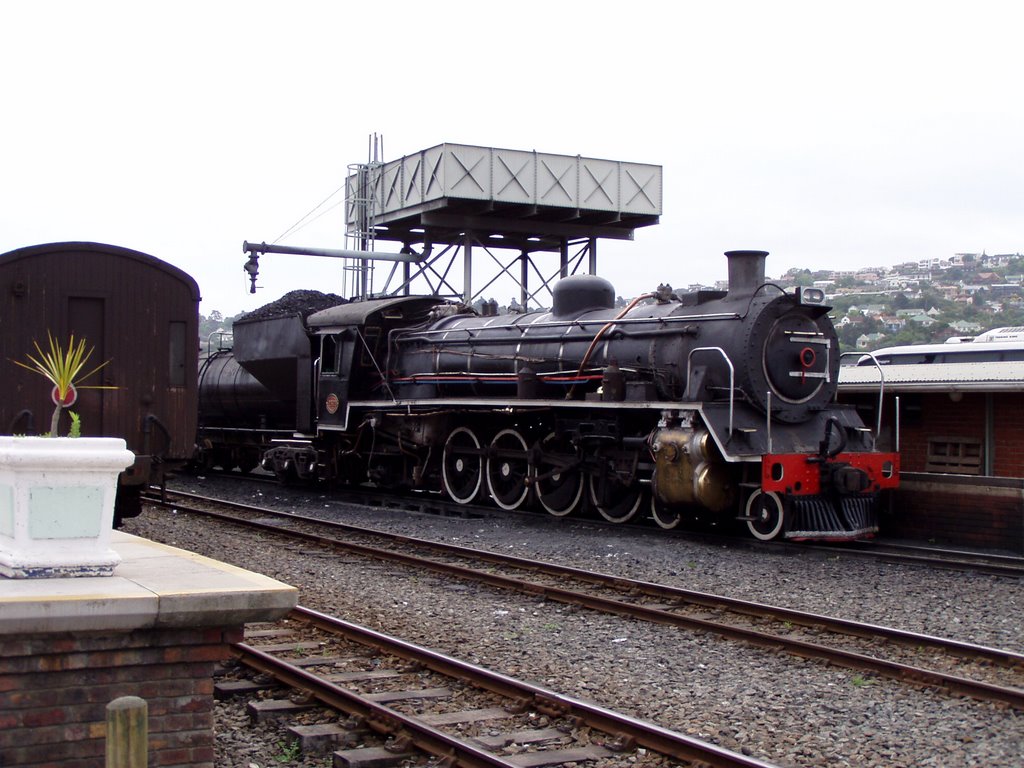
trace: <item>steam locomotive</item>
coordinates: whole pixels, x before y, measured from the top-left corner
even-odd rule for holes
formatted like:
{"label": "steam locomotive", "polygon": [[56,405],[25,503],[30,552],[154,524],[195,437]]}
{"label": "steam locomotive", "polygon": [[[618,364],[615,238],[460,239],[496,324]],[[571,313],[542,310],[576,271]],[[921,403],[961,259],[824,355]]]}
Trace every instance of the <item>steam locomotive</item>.
{"label": "steam locomotive", "polygon": [[235,322],[233,348],[211,356],[200,373],[200,420],[207,463],[250,469],[258,462],[286,481],[313,480],[443,493],[461,505],[486,500],[509,511],[535,504],[556,517],[591,509],[611,522],[624,522],[648,512],[663,529],[691,520],[738,519],[759,539],[852,539],[876,533],[881,493],[898,485],[898,455],[876,451],[873,436],[852,407],[837,404],[838,340],[822,292],[812,289],[785,290],[764,280],[766,251],[728,251],[729,289],[677,295],[666,285],[617,309],[612,284],[594,275],[568,276],[554,285],[551,310],[502,315],[477,312],[437,297],[405,296],[335,304],[317,311],[248,316]]}

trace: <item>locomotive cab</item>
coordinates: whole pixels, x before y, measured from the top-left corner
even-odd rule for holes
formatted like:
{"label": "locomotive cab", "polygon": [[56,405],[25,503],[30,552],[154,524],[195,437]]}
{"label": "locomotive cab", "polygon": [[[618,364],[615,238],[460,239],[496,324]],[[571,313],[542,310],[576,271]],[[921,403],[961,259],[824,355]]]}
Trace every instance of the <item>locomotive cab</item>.
{"label": "locomotive cab", "polygon": [[387,380],[389,332],[424,322],[431,310],[443,301],[433,297],[400,297],[351,303],[318,312],[308,318],[309,329],[319,344],[319,356],[316,364],[315,409],[319,431],[345,431],[348,427],[349,401],[384,397],[389,399],[389,388]]}

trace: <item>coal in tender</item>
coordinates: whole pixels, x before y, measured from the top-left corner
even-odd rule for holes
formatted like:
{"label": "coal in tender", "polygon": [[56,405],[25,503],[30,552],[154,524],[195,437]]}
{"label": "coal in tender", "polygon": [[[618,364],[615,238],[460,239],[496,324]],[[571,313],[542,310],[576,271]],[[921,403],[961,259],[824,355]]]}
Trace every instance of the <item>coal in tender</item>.
{"label": "coal in tender", "polygon": [[313,290],[297,290],[286,293],[278,299],[241,316],[236,321],[246,321],[263,320],[300,315],[304,320],[313,313],[342,304],[348,303],[348,300],[335,294],[327,294]]}

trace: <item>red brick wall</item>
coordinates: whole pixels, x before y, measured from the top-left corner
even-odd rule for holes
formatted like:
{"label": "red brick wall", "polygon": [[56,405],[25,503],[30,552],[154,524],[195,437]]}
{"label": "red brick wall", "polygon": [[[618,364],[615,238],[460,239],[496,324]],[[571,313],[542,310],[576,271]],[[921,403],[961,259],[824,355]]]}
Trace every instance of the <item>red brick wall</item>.
{"label": "red brick wall", "polygon": [[995,476],[1024,478],[1024,393],[1000,393],[993,395],[995,454],[994,472]]}
{"label": "red brick wall", "polygon": [[[934,437],[961,437],[978,439],[986,451],[986,398],[991,398],[992,408],[991,420],[994,440],[993,477],[1024,478],[1024,393],[964,393],[959,401],[953,401],[947,393],[901,394],[900,442],[901,470],[913,472],[925,472],[928,440]],[[856,404],[863,419],[870,427],[875,428],[877,396],[857,394],[842,396],[842,401]],[[888,449],[892,446],[895,405],[894,395],[886,395],[883,407],[883,435],[879,446]]]}
{"label": "red brick wall", "polygon": [[901,395],[901,418],[900,439],[901,469],[908,471],[925,471],[928,441],[930,437],[960,437],[978,439],[984,446],[985,432],[985,410],[983,396],[966,396],[959,402],[953,402],[946,393],[929,394],[915,396]]}
{"label": "red brick wall", "polygon": [[882,535],[954,546],[1001,550],[1024,554],[1024,482],[1005,480],[925,473],[905,474],[901,474],[901,486],[893,495],[890,513],[882,516],[880,526]]}
{"label": "red brick wall", "polygon": [[136,631],[129,633],[70,633],[0,637],[0,766],[7,768],[102,768],[105,764],[106,704],[121,696],[137,696],[148,702],[149,766],[191,766],[212,768],[214,761],[213,709],[213,673],[217,662],[229,656],[228,644],[242,640],[242,627]]}
{"label": "red brick wall", "polygon": [[[900,425],[901,486],[892,496],[892,514],[882,518],[882,534],[958,546],[974,546],[1024,552],[1024,393],[964,393],[956,402],[945,392],[900,395],[901,412]],[[975,438],[981,443],[983,452],[989,449],[985,430],[987,422],[991,424],[993,453],[991,457],[993,472],[991,477],[925,473],[929,437]],[[845,394],[840,400],[855,404],[865,422],[875,428],[877,395]],[[883,407],[883,426],[879,446],[887,450],[893,448],[894,396],[887,393]]]}

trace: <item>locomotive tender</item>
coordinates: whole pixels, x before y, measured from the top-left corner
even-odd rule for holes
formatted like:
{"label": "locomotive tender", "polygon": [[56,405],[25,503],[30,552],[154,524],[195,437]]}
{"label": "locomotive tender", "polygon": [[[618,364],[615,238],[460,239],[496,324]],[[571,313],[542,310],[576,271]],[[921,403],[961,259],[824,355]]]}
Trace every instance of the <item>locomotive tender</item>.
{"label": "locomotive tender", "polygon": [[617,309],[613,287],[592,274],[567,277],[555,284],[551,311],[483,316],[437,297],[403,296],[340,304],[303,316],[241,318],[234,324],[234,352],[200,374],[201,411],[210,414],[230,402],[231,416],[222,413],[217,441],[236,430],[235,452],[218,463],[252,465],[254,455],[241,456],[244,434],[264,434],[263,466],[280,477],[442,492],[461,505],[486,499],[509,511],[535,502],[556,517],[591,507],[612,522],[623,522],[649,510],[658,525],[671,529],[686,519],[739,518],[760,539],[853,539],[877,532],[880,493],[898,483],[898,455],[874,450],[874,437],[853,408],[835,403],[839,365],[839,343],[821,292],[802,288],[790,293],[764,280],[765,251],[731,251],[728,290],[675,295],[666,285]]}

